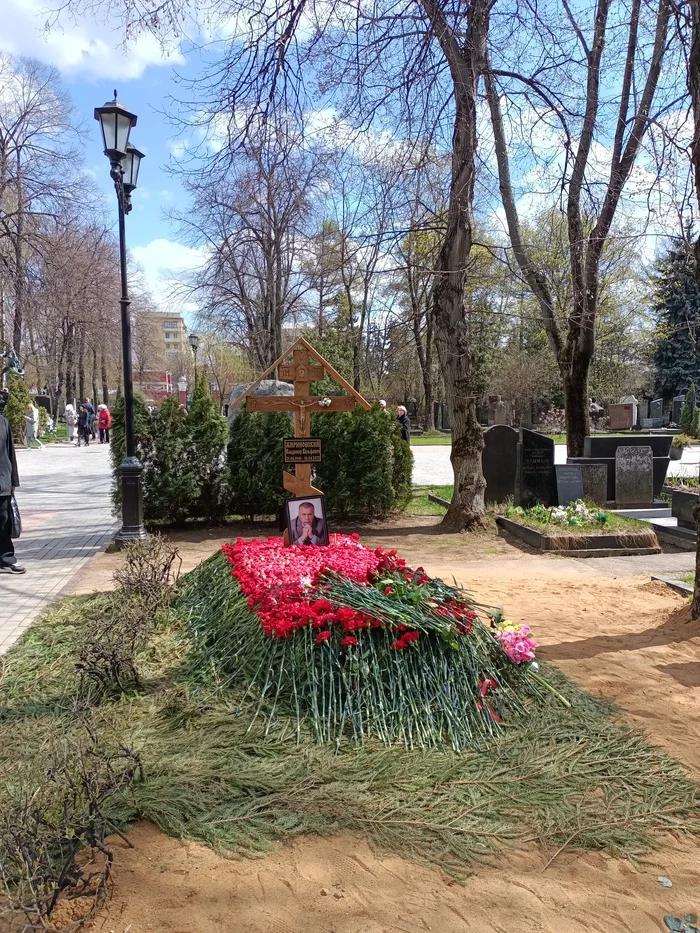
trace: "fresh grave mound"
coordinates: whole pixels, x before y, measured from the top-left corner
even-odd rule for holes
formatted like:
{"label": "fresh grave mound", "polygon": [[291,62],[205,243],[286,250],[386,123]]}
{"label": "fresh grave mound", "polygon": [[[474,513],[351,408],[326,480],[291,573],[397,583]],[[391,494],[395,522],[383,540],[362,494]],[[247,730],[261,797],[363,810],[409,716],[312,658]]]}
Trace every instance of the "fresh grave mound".
{"label": "fresh grave mound", "polygon": [[319,742],[338,741],[346,734],[361,742],[374,737],[388,745],[482,747],[505,725],[516,725],[552,689],[538,672],[530,629],[505,621],[497,611],[483,609],[462,590],[427,576],[421,567],[412,571],[395,551],[371,550],[360,543],[358,536],[335,536],[330,546],[284,547],[281,538],[230,544],[187,577],[179,601],[195,641],[191,669],[199,676],[214,674],[220,684],[244,687],[243,701],[256,697],[257,712],[272,720],[276,711],[296,717],[298,729],[305,720]]}

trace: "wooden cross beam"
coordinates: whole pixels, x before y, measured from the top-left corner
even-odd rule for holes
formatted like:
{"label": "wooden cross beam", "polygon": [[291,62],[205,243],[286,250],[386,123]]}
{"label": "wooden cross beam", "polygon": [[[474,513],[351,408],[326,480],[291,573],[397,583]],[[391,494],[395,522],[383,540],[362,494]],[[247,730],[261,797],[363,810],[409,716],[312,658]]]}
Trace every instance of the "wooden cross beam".
{"label": "wooden cross beam", "polygon": [[[357,403],[367,410],[371,406],[305,339],[301,338],[250,386],[240,399],[245,398],[248,412],[294,412],[295,438],[310,437],[310,413],[351,412]],[[296,464],[294,473],[285,470],[283,474],[284,488],[296,496],[323,494],[311,484],[311,464]],[[280,379],[294,382],[294,392],[293,396],[255,396],[250,394],[263,379],[276,368]],[[322,380],[326,373],[348,392],[349,396],[336,396],[330,397],[310,396],[309,382]],[[293,358],[292,364],[285,364],[283,360],[291,354]]]}

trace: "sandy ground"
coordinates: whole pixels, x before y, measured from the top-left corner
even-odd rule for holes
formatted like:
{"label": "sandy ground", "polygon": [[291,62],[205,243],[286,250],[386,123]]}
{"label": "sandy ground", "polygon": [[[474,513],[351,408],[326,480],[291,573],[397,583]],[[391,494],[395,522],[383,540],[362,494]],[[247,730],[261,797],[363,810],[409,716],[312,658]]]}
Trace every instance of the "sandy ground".
{"label": "sandy ground", "polygon": [[[224,860],[200,845],[169,839],[150,825],[140,825],[133,830],[134,851],[116,840],[116,885],[111,902],[91,929],[116,933],[214,933],[384,933],[388,931],[452,931],[575,933],[643,933],[662,930],[664,914],[700,913],[700,841],[670,841],[637,866],[596,853],[563,853],[543,872],[549,855],[534,847],[480,867],[465,885],[449,883],[439,873],[398,858],[379,857],[364,840],[346,837],[301,839],[259,860]],[[690,622],[684,598],[632,571],[616,576],[604,567],[605,561],[576,561],[532,555],[490,535],[465,541],[465,536],[436,536],[428,518],[407,524],[404,518],[402,526],[365,536],[366,543],[398,547],[414,566],[420,562],[429,574],[457,580],[483,601],[504,606],[508,617],[532,626],[543,647],[540,652],[592,693],[613,698],[649,739],[680,758],[700,780],[700,626]],[[85,592],[106,585],[119,557],[105,554],[95,562],[75,588]],[[186,568],[211,552],[225,539],[191,535],[180,541]],[[671,878],[674,886],[667,890],[656,881],[660,874]]]}

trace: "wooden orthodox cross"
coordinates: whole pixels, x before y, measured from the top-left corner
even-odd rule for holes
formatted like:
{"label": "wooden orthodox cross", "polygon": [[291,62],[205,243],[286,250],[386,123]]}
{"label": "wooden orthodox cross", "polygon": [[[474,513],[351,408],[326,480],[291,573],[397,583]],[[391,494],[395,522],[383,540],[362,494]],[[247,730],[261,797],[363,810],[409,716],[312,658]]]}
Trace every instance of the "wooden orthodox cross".
{"label": "wooden orthodox cross", "polygon": [[[246,400],[246,409],[250,412],[294,412],[295,438],[310,437],[310,413],[328,413],[353,411],[356,403],[367,411],[371,406],[304,338],[300,338],[257,379],[240,398]],[[284,488],[295,496],[302,496],[323,493],[311,485],[311,463],[296,463],[293,474],[286,470],[283,474]],[[255,396],[250,394],[274,369],[278,369],[280,381],[293,381],[295,393],[291,396]],[[326,373],[342,388],[347,391],[349,395],[327,397],[310,395],[309,382],[322,380]],[[284,363],[290,356],[293,360],[291,364]]]}

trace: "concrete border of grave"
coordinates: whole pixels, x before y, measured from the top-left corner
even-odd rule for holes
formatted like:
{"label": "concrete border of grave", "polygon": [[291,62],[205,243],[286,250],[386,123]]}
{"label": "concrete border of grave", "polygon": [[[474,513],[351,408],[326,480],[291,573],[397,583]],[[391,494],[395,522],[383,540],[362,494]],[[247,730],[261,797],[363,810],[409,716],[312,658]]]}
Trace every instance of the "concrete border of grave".
{"label": "concrete border of grave", "polygon": [[500,531],[510,534],[532,547],[546,553],[574,557],[596,557],[649,555],[662,553],[654,530],[650,527],[622,534],[601,533],[588,535],[563,532],[555,534],[546,534],[503,516],[497,516],[496,521]]}

